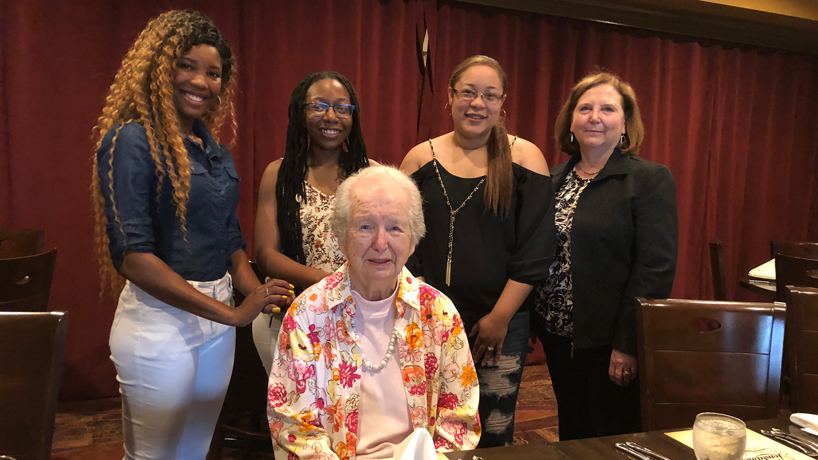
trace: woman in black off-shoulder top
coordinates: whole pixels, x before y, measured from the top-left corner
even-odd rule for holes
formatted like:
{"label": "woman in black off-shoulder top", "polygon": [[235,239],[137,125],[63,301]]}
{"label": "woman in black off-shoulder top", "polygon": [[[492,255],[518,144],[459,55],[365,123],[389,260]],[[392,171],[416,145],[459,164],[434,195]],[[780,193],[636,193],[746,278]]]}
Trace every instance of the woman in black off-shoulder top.
{"label": "woman in black off-shoulder top", "polygon": [[512,443],[515,406],[527,348],[531,302],[529,296],[534,286],[544,281],[555,250],[553,194],[547,165],[539,149],[528,141],[507,134],[500,117],[505,96],[506,75],[495,60],[485,56],[473,56],[456,67],[449,83],[449,100],[454,127],[452,132],[418,145],[407,154],[401,168],[415,179],[423,196],[427,233],[406,266],[448,296],[463,317],[476,365],[481,394],[479,408],[482,427],[481,448]]}

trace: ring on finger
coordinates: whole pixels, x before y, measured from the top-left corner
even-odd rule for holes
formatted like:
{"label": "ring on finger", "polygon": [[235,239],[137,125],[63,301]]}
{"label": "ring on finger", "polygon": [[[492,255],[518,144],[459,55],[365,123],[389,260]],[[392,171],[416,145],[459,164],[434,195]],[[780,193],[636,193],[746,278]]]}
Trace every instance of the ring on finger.
{"label": "ring on finger", "polygon": [[486,350],[490,352],[494,351],[495,348],[493,346],[489,346],[485,348],[487,349]]}
{"label": "ring on finger", "polygon": [[632,372],[628,370],[629,371],[624,371],[623,370],[622,375],[628,376],[632,374]]}

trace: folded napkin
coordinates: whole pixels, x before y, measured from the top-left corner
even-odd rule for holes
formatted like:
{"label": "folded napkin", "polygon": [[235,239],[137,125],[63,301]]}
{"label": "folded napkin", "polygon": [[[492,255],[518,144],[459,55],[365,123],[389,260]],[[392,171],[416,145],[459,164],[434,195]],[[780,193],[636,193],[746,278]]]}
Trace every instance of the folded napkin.
{"label": "folded napkin", "polygon": [[805,413],[795,413],[790,416],[791,422],[802,427],[802,430],[814,435],[818,437],[818,415]]}
{"label": "folded napkin", "polygon": [[427,430],[423,428],[418,428],[395,448],[393,460],[431,460],[440,459],[444,460],[447,458],[441,454],[437,454],[435,450],[434,443],[431,436]]}
{"label": "folded napkin", "polygon": [[755,278],[767,280],[775,281],[776,277],[775,270],[775,259],[773,259],[757,267],[756,267],[749,271],[749,276]]}

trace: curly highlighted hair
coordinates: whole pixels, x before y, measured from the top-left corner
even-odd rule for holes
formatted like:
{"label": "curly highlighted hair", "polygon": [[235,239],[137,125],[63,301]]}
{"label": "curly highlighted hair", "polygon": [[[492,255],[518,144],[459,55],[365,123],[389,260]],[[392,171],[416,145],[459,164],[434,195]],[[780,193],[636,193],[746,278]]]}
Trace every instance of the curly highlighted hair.
{"label": "curly highlighted hair", "polygon": [[[104,136],[118,124],[111,143],[109,163],[111,170],[108,178],[110,197],[116,221],[120,224],[113,188],[113,156],[119,132],[126,123],[139,123],[145,128],[151,156],[154,161],[158,180],[156,194],[158,199],[165,180],[170,181],[176,214],[180,221],[182,231],[186,232],[186,213],[190,187],[190,166],[173,97],[175,85],[174,78],[177,61],[195,45],[212,45],[220,55],[222,67],[221,92],[217,103],[204,114],[201,120],[211,131],[218,143],[218,132],[212,127],[220,127],[229,116],[232,123],[233,140],[236,136],[237,125],[233,100],[236,89],[236,60],[226,40],[210,18],[200,12],[175,10],[166,12],[149,22],[125,56],[106,97],[105,104],[92,136],[98,151]],[[107,221],[104,211],[105,201],[101,191],[97,162],[93,160],[93,170],[91,190],[95,214],[95,251],[100,267],[102,293],[108,285],[116,295],[124,285],[124,280],[114,268],[108,247],[109,241],[105,229]]]}

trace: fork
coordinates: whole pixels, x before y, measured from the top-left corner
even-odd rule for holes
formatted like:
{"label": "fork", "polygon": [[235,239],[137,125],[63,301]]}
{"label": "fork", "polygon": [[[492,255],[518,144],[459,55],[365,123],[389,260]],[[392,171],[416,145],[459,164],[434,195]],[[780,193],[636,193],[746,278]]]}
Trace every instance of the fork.
{"label": "fork", "polygon": [[815,449],[811,446],[807,447],[799,442],[800,438],[784,433],[779,433],[768,430],[760,430],[762,434],[795,449],[803,454],[813,458],[818,458],[818,449]]}
{"label": "fork", "polygon": [[818,452],[818,443],[804,437],[796,435],[792,433],[778,429],[779,428],[772,428],[771,430],[774,434],[778,434],[789,437],[797,439],[801,443],[806,445]]}

